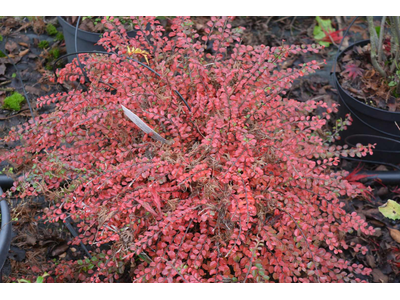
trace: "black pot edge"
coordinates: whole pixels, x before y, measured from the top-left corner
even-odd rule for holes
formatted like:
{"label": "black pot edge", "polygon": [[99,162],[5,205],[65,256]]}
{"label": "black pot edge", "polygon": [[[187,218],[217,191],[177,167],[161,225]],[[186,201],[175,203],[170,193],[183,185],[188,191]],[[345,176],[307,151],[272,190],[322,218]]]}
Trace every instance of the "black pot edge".
{"label": "black pot edge", "polygon": [[[348,139],[352,137],[360,137],[364,136],[364,137],[368,136],[372,136],[369,134],[353,134],[345,139],[345,143],[352,147],[353,147],[357,146],[353,144],[349,142],[348,143]],[[397,154],[400,155],[400,150],[398,151],[392,150],[388,150],[374,149],[373,151],[375,155],[376,152],[381,153]],[[400,144],[400,141],[390,138],[382,136],[375,136],[375,138],[377,137],[383,140],[384,140],[395,143]]]}
{"label": "black pot edge", "polygon": [[[334,81],[336,85],[339,89],[340,86],[341,91],[358,104],[367,110],[370,110],[371,114],[370,114],[372,117],[375,112],[384,113],[394,118],[400,118],[400,112],[392,112],[378,108],[373,107],[366,104],[360,101],[348,93],[340,84],[337,75],[338,72],[334,73],[333,72]],[[349,50],[355,46],[362,44],[366,44],[370,42],[370,40],[364,40],[357,42],[349,46],[340,52],[337,56],[334,63],[338,64],[338,63],[339,58],[345,54],[343,53]],[[343,98],[342,101],[344,101]]]}
{"label": "black pot edge", "polygon": [[[79,31],[78,37],[88,40],[95,43],[101,38],[102,33],[95,33],[82,30],[78,28],[78,33]],[[75,36],[76,27],[72,25],[68,22],[61,16],[57,16],[57,19],[62,28],[66,30],[71,34]],[[129,36],[131,36],[137,32],[133,30],[134,31],[128,31],[125,33]]]}
{"label": "black pot edge", "polygon": [[[78,37],[82,38],[91,42],[95,43],[100,39],[101,35],[101,33],[95,33],[82,30],[78,28]],[[75,33],[76,27],[72,25],[60,16],[57,16],[57,19],[62,28],[68,31],[68,33],[73,34],[71,35],[75,36]]]}
{"label": "black pot edge", "polygon": [[[0,200],[1,217],[2,217],[1,221],[0,240],[0,269],[1,271],[7,258],[11,243],[11,229],[12,225],[11,222],[11,218],[9,209],[8,204],[6,200]],[[0,197],[3,193],[3,192],[1,188],[0,189]],[[1,277],[0,280],[1,282]]]}
{"label": "black pot edge", "polygon": [[3,192],[13,186],[13,179],[3,174],[0,174],[0,186],[3,190]]}

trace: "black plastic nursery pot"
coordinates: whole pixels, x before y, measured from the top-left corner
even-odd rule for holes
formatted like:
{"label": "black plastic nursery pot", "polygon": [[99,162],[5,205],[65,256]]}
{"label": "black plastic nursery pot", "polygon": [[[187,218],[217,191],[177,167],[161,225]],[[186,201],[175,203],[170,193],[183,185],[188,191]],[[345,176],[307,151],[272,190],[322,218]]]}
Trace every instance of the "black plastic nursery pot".
{"label": "black plastic nursery pot", "polygon": [[[368,156],[367,159],[396,164],[400,163],[400,112],[391,112],[370,106],[358,100],[354,97],[340,85],[337,74],[333,74],[335,84],[339,94],[339,100],[340,104],[339,111],[339,117],[344,118],[349,112],[353,120],[352,125],[346,130],[341,133],[342,143],[346,143],[350,146],[354,146],[359,143],[364,145],[376,143],[373,156]],[[363,46],[369,43],[369,40],[363,40],[348,47],[339,54],[336,60],[336,65],[345,52],[356,46]]]}
{"label": "black plastic nursery pot", "polygon": [[[1,225],[0,234],[0,282],[2,282],[2,269],[7,258],[10,247],[11,241],[11,218],[9,209],[8,204],[6,200],[0,198]],[[3,193],[3,189],[4,185],[0,185],[0,197]],[[6,188],[8,185],[9,180],[3,178],[6,183]]]}
{"label": "black plastic nursery pot", "polygon": [[[77,33],[77,49],[75,49],[75,37],[76,27],[67,22],[63,17],[59,16],[57,18],[59,23],[62,27],[67,51],[67,55],[68,54],[80,51],[92,52],[93,51],[106,51],[102,46],[96,44],[101,37],[102,33],[95,33],[82,30],[78,28]],[[127,34],[130,37],[135,37],[137,31],[128,31]],[[72,55],[67,57],[70,63],[76,56]]]}
{"label": "black plastic nursery pot", "polygon": [[3,190],[4,191],[12,187],[13,185],[13,181],[14,183],[13,179],[5,175],[0,175],[0,186]]}

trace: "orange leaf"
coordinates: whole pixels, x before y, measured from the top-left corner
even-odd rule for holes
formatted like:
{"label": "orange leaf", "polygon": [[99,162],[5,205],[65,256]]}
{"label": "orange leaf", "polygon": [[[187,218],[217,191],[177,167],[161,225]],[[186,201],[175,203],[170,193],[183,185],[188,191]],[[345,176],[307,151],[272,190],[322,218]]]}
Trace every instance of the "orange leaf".
{"label": "orange leaf", "polygon": [[388,228],[391,236],[396,242],[400,244],[400,231],[399,231],[395,229]]}

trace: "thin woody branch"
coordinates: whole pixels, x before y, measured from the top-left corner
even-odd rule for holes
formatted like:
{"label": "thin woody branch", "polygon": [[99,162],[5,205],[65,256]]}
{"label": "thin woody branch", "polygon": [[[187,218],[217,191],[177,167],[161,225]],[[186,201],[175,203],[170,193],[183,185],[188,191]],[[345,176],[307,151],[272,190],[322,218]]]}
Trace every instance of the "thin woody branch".
{"label": "thin woody branch", "polygon": [[371,61],[374,67],[382,76],[386,78],[387,74],[386,73],[378,62],[378,56],[377,52],[378,48],[378,43],[379,43],[372,16],[367,16],[368,25],[368,29],[370,34],[371,50]]}

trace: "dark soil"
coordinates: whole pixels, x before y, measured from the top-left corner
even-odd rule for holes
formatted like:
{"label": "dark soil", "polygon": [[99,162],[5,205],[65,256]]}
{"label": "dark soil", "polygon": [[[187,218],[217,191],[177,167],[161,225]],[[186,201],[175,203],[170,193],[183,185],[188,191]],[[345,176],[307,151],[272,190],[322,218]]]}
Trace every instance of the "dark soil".
{"label": "dark soil", "polygon": [[[9,283],[25,277],[34,281],[36,277],[51,269],[52,264],[60,260],[71,260],[84,255],[80,247],[70,245],[71,235],[62,223],[45,224],[41,218],[44,209],[51,203],[51,199],[24,199],[24,201],[12,199],[13,237],[10,255],[3,271],[3,280]],[[35,99],[40,96],[61,91],[60,87],[48,81],[53,71],[48,70],[54,59],[49,52],[57,47],[61,53],[65,53],[64,41],[55,41],[55,37],[46,34],[46,24],[52,22],[61,33],[61,29],[54,17],[30,20],[7,17],[0,19],[0,33],[4,39],[0,44],[0,50],[7,51],[21,73],[24,85],[31,103],[35,108]],[[343,199],[349,212],[355,211],[377,229],[375,235],[368,237],[356,232],[348,236],[348,241],[365,245],[369,250],[366,256],[347,250],[342,254],[343,258],[353,263],[361,263],[373,270],[372,275],[363,279],[372,282],[400,282],[400,245],[392,237],[389,231],[395,229],[400,230],[400,221],[394,222],[380,214],[377,208],[389,199],[400,201],[400,188],[395,186],[385,186],[377,182],[365,182],[373,188],[371,197],[352,199]],[[315,43],[312,32],[315,21],[315,17],[237,17],[232,25],[246,27],[243,43],[252,45],[265,44],[271,46],[281,45],[283,39],[290,44],[304,44]],[[330,104],[337,102],[337,94],[330,80],[333,59],[339,49],[333,45],[316,54],[299,55],[284,63],[285,69],[313,59],[320,61],[327,60],[327,64],[315,74],[296,80],[287,96],[299,101],[322,100]],[[0,151],[5,151],[14,145],[7,145],[2,139],[12,127],[26,122],[31,118],[27,103],[24,103],[19,112],[0,109]],[[16,72],[10,60],[0,57],[0,106],[6,97],[17,91],[24,94],[18,76],[12,75]],[[352,171],[358,166],[370,170],[386,170],[390,168],[383,165],[360,164],[360,162],[343,160],[340,168]],[[366,38],[365,21],[358,20],[350,33],[352,38],[358,40]],[[203,28],[207,18],[195,17],[194,21],[197,29]],[[344,28],[350,23],[351,18],[341,18],[340,26]],[[38,47],[39,42],[44,40],[49,41],[49,46],[43,50]],[[339,27],[337,19],[332,17],[332,23],[335,28]],[[47,111],[34,109],[36,115]],[[350,42],[346,40],[343,44],[345,48]],[[168,20],[163,19],[161,23],[168,24]],[[3,161],[0,168],[5,166]]]}

